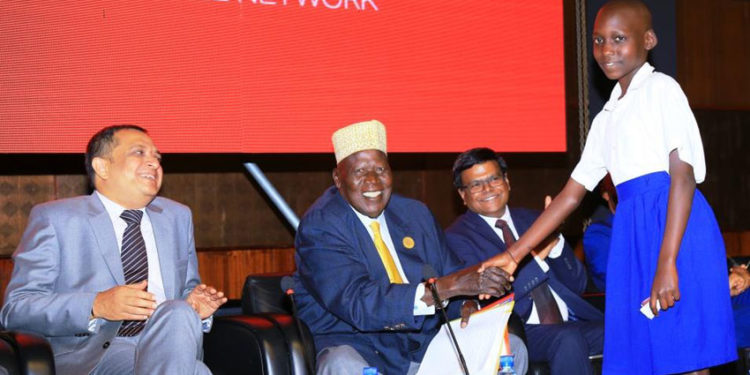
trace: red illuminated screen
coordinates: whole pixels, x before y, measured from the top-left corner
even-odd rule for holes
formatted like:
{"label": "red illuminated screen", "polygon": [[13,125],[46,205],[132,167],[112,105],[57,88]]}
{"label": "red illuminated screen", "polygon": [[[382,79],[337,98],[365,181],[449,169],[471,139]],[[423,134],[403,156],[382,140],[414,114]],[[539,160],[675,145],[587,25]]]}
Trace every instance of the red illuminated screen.
{"label": "red illuminated screen", "polygon": [[89,137],[98,129],[109,124],[131,123],[147,127],[162,152],[215,153],[272,153],[331,152],[330,134],[337,128],[361,120],[378,119],[387,126],[390,152],[455,152],[478,146],[489,146],[502,151],[565,151],[562,1],[315,0],[60,0],[5,0],[0,2],[0,153],[81,153]]}

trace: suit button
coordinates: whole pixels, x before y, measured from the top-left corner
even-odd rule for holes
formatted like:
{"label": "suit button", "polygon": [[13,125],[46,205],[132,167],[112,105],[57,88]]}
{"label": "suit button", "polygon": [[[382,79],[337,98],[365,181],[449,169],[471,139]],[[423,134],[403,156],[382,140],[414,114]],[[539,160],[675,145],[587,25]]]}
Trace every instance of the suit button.
{"label": "suit button", "polygon": [[106,342],[101,346],[103,347],[101,348],[106,349],[110,346],[110,342],[108,341]]}

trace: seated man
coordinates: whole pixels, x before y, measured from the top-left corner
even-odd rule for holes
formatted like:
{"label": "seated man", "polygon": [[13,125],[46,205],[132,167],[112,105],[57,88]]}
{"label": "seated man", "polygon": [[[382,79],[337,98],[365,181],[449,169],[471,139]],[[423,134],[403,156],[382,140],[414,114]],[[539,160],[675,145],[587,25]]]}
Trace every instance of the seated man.
{"label": "seated man", "polygon": [[[552,374],[589,374],[593,372],[588,356],[603,353],[603,314],[580,297],[586,286],[587,279],[585,270],[561,235],[543,249],[537,251],[533,259],[521,263],[513,285],[515,296],[514,311],[524,320],[529,358],[533,361],[548,361]],[[458,257],[471,264],[477,263],[503,251],[527,230],[539,213],[531,210],[515,208],[511,211],[507,204],[509,199],[510,187],[505,161],[488,148],[475,148],[460,154],[453,167],[454,184],[468,210],[445,231],[449,247]]]}
{"label": "seated man", "polygon": [[64,374],[211,374],[202,361],[202,329],[210,328],[210,316],[226,300],[223,293],[200,283],[190,210],[186,206],[157,196],[162,180],[161,156],[144,129],[131,125],[105,127],[90,139],[86,154],[86,168],[95,190],[94,194],[40,204],[32,209],[26,230],[14,256],[14,268],[1,313],[2,324],[9,329],[35,332],[46,337],[54,352],[56,373]]}
{"label": "seated man", "polygon": [[[364,367],[374,366],[383,374],[412,374],[416,372],[428,345],[438,329],[441,319],[434,312],[434,300],[422,281],[424,265],[431,265],[440,276],[435,283],[442,299],[487,293],[498,297],[510,289],[509,275],[497,267],[478,273],[478,265],[461,270],[462,264],[448,251],[442,230],[424,204],[392,193],[392,176],[386,153],[386,134],[384,125],[374,120],[344,127],[333,134],[333,142],[337,164],[333,172],[334,186],[327,189],[302,218],[295,241],[296,250],[295,297],[300,318],[309,326],[316,343],[318,374],[361,374]],[[469,319],[467,313],[475,307],[474,301],[469,301],[461,307],[463,320]],[[461,300],[449,304],[453,310],[461,306]]]}

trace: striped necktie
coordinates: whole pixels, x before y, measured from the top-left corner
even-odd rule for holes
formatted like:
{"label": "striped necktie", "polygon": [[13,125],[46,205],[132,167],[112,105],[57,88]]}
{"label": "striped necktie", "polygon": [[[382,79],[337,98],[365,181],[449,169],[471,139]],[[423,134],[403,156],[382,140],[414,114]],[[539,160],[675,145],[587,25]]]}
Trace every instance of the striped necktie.
{"label": "striped necktie", "polygon": [[[126,284],[133,284],[148,279],[148,265],[146,248],[140,227],[143,211],[139,210],[124,210],[120,216],[127,224],[126,228],[123,235],[121,255],[122,266]],[[145,325],[146,321],[124,320],[116,335],[121,336],[134,336],[140,333]]]}
{"label": "striped necktie", "polygon": [[404,282],[400,275],[394,260],[390,252],[382,238],[380,231],[380,226],[377,221],[373,221],[370,225],[374,235],[374,243],[383,264],[388,275],[390,282],[400,284]]}
{"label": "striped necktie", "polygon": [[[530,294],[537,308],[539,319],[541,324],[556,324],[562,322],[562,317],[558,306],[551,291],[547,281],[545,280],[532,290]],[[495,226],[501,230],[503,234],[503,239],[507,249],[515,243],[515,238],[506,221],[497,219]]]}

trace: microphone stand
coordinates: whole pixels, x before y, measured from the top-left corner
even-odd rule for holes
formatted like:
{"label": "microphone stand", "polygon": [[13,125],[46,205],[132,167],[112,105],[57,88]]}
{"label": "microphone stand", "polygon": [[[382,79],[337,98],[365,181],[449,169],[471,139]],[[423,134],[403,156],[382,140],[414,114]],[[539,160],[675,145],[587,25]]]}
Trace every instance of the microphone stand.
{"label": "microphone stand", "polygon": [[[458,354],[459,360],[462,368],[465,375],[469,375],[469,371],[465,359],[459,346],[455,335],[446,313],[443,307],[442,301],[439,296],[436,283],[435,284],[436,278],[435,277],[431,277],[427,279],[427,283],[431,292],[433,299],[435,303],[436,309],[440,310],[445,323],[449,331],[449,335],[455,347]],[[434,275],[434,270],[432,272]]]}
{"label": "microphone stand", "polygon": [[303,347],[302,350],[302,354],[305,365],[309,375],[314,375],[315,373],[311,362],[308,355],[308,344],[306,336],[302,327],[302,323],[298,316],[296,304],[294,298],[294,282],[292,278],[286,275],[281,282],[282,289],[289,298],[291,302],[293,316],[295,320],[297,330]]}

